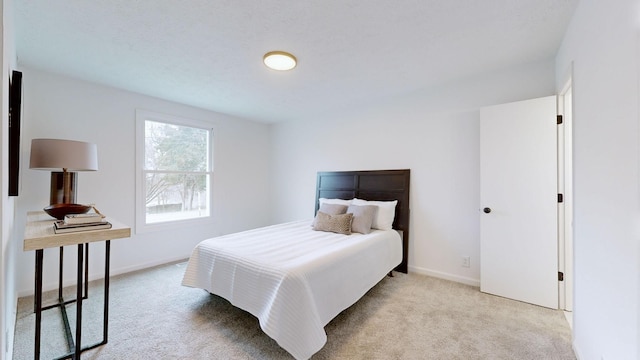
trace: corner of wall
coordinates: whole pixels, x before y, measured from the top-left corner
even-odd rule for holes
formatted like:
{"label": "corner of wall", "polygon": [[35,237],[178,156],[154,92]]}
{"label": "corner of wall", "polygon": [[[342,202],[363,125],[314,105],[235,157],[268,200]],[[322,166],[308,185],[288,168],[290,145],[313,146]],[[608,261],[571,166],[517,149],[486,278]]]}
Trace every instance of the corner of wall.
{"label": "corner of wall", "polygon": [[17,296],[15,276],[15,249],[16,245],[14,228],[15,220],[15,198],[8,197],[8,167],[4,164],[8,162],[8,133],[3,130],[8,128],[8,97],[7,93],[9,81],[8,76],[10,69],[16,65],[17,61],[15,46],[13,17],[9,15],[13,13],[13,0],[2,0],[0,4],[2,32],[2,72],[0,76],[0,83],[2,87],[1,113],[2,125],[0,129],[0,142],[2,146],[0,152],[1,179],[0,183],[2,198],[0,202],[0,290],[0,330],[0,358],[8,360],[12,359],[14,330],[16,321]]}

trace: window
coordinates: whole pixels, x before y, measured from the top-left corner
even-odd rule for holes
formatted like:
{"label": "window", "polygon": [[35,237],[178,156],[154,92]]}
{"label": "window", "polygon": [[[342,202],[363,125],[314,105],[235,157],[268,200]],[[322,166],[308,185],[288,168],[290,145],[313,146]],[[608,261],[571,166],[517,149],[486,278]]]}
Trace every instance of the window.
{"label": "window", "polygon": [[211,199],[213,140],[213,130],[209,124],[143,111],[136,111],[137,131],[137,230],[156,228],[161,224],[174,224],[181,221],[192,221],[211,217]]}

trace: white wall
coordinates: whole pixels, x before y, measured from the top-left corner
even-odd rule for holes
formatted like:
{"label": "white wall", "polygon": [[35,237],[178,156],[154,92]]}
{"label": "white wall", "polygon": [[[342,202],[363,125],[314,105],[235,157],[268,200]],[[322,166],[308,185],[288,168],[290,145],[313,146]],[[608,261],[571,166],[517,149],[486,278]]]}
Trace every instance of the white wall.
{"label": "white wall", "polygon": [[[100,211],[133,227],[135,210],[135,109],[139,108],[161,113],[210,122],[215,125],[214,144],[214,198],[213,209],[215,220],[207,226],[192,226],[176,230],[132,235],[130,239],[112,240],[111,257],[112,274],[115,274],[188,257],[196,243],[208,237],[268,225],[269,215],[264,209],[268,208],[269,171],[268,162],[269,127],[265,125],[137,94],[123,91],[33,69],[23,68],[24,77],[21,188],[16,214],[16,224],[21,231],[18,238],[22,238],[27,211],[41,209],[48,205],[50,172],[28,169],[31,139],[43,137],[72,139],[93,142],[98,145],[99,171],[78,173],[78,202],[96,204]],[[17,280],[20,295],[33,293],[34,252],[23,252],[21,242],[16,255],[18,265]],[[44,287],[50,289],[56,286],[57,249],[45,251],[45,270]],[[91,247],[90,278],[102,277],[103,272],[104,245],[100,243]],[[75,248],[71,247],[65,250],[65,279],[74,284]]]}
{"label": "white wall", "polygon": [[14,69],[16,60],[12,18],[13,8],[13,1],[5,0],[0,3],[2,23],[2,63],[0,77],[0,86],[2,86],[2,99],[0,103],[1,124],[0,133],[2,146],[0,152],[1,178],[0,227],[1,238],[0,243],[0,332],[0,359],[10,358],[13,350],[14,327],[16,316],[17,295],[15,277],[16,260],[13,255],[16,247],[14,218],[15,212],[15,198],[8,196],[8,130],[8,95],[9,73]]}
{"label": "white wall", "polygon": [[[368,105],[352,111],[333,116],[313,116],[293,122],[274,125],[272,135],[272,170],[276,211],[276,222],[313,217],[317,171],[386,169],[411,168],[411,230],[409,256],[410,270],[479,286],[479,107],[484,106],[550,95],[554,93],[554,69],[552,60],[501,71],[443,86],[435,90],[408,95],[402,98]],[[462,256],[471,256],[471,268],[461,268]]]}
{"label": "white wall", "polygon": [[640,246],[639,173],[638,87],[640,8],[637,0],[620,0],[613,2],[594,0],[582,0],[575,13],[557,57],[556,63],[558,88],[565,84],[570,66],[573,61],[574,129],[574,268],[575,275],[574,300],[574,347],[581,360],[615,359],[640,359],[639,339]]}

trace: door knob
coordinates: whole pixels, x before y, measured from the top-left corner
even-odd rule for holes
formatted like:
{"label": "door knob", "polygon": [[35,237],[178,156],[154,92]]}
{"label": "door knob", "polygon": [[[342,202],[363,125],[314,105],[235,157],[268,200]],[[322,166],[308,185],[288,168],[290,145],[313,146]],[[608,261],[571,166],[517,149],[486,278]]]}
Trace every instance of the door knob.
{"label": "door knob", "polygon": [[488,214],[489,213],[491,212],[491,208],[487,207],[486,206],[483,210],[483,212]]}

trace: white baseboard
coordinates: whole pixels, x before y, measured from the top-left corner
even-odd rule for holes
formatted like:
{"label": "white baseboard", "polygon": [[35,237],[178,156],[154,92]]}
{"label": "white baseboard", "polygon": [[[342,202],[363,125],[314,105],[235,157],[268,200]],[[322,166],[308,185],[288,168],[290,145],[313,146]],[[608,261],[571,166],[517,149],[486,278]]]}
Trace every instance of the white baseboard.
{"label": "white baseboard", "polygon": [[[162,260],[156,261],[151,262],[143,264],[139,264],[131,266],[118,269],[114,271],[110,271],[110,275],[113,276],[145,269],[161,265],[169,264],[179,262],[187,261],[188,257],[181,256],[181,257],[170,258]],[[104,273],[96,277],[96,279],[104,278]],[[90,278],[91,281],[91,275]]]}
{"label": "white baseboard", "polygon": [[[452,274],[423,268],[414,266],[409,266],[409,271],[424,275],[430,276],[456,282],[476,287],[480,286],[480,280]],[[171,258],[119,268],[115,268],[110,269],[110,275],[113,276],[145,269],[156,266],[175,262],[179,262],[188,260],[183,256],[179,257]],[[58,282],[51,282],[49,283],[43,284],[43,292],[58,289]],[[97,280],[104,278],[104,272],[99,273],[89,273],[89,281]],[[18,297],[31,296],[34,294],[34,288],[27,290],[18,291]],[[64,287],[75,285],[75,279],[69,279],[62,282]]]}
{"label": "white baseboard", "polygon": [[443,279],[465,284],[476,287],[480,287],[480,280],[461,276],[433,270],[413,266],[409,266],[409,271],[424,275],[430,276]]}
{"label": "white baseboard", "polygon": [[573,342],[572,343],[572,348],[574,352],[574,356],[575,355],[577,360],[581,360],[580,354],[579,353],[576,347],[575,341]]}
{"label": "white baseboard", "polygon": [[[186,261],[188,258],[182,257],[171,258],[140,264],[118,268],[110,268],[110,277],[126,273],[132,272],[170,263]],[[58,281],[53,281],[55,282],[43,283],[43,292],[54,290],[58,290]],[[29,289],[25,289],[18,291],[18,297],[33,296],[35,291],[33,287]],[[97,272],[93,273],[89,272],[89,281],[95,281],[93,280],[103,279],[105,275],[104,272]],[[74,274],[72,279],[63,280],[63,287],[74,286],[76,283]]]}

